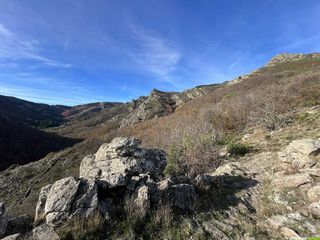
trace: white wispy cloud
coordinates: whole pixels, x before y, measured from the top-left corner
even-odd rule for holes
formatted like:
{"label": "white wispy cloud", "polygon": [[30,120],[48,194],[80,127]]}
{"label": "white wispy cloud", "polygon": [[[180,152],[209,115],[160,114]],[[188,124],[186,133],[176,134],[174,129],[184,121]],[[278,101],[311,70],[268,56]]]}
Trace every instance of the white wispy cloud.
{"label": "white wispy cloud", "polygon": [[142,68],[146,71],[151,73],[163,80],[170,81],[170,74],[175,71],[182,56],[180,52],[169,44],[169,42],[165,39],[159,36],[154,33],[149,32],[139,27],[132,25],[130,25],[132,32],[133,39],[136,47],[131,49],[127,52],[134,61]]}
{"label": "white wispy cloud", "polygon": [[29,60],[37,62],[47,66],[56,67],[68,68],[72,66],[71,64],[59,62],[59,61],[46,57],[39,53],[41,49],[39,41],[22,36],[19,35],[11,31],[6,27],[0,23],[0,62],[6,62],[24,60]]}
{"label": "white wispy cloud", "polygon": [[71,105],[75,105],[87,103],[91,102],[114,101],[114,102],[119,101],[124,101],[124,99],[113,98],[107,99],[103,96],[100,96],[96,94],[93,94],[84,87],[78,86],[74,86],[66,84],[59,86],[59,88],[54,95],[50,89],[47,90],[42,88],[27,87],[18,84],[7,84],[0,84],[0,95],[14,96],[20,98],[35,102],[53,104]]}
{"label": "white wispy cloud", "polygon": [[11,32],[9,31],[0,23],[0,35],[4,36],[9,37],[11,36]]}
{"label": "white wispy cloud", "polygon": [[249,53],[248,52],[246,53],[241,52],[237,53],[232,63],[229,65],[228,70],[228,71],[232,71],[233,70],[246,58]]}

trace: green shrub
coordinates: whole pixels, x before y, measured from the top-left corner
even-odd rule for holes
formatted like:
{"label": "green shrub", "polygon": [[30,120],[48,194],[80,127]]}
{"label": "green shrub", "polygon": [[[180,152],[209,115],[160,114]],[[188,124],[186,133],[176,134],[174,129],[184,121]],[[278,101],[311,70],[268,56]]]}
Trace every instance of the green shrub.
{"label": "green shrub", "polygon": [[303,104],[303,106],[307,107],[311,107],[317,105],[319,101],[318,100],[313,98],[308,98],[310,99],[306,99]]}
{"label": "green shrub", "polygon": [[231,156],[243,156],[248,153],[252,150],[252,146],[248,145],[249,144],[235,143],[231,143],[228,147],[228,154],[229,152]]}
{"label": "green shrub", "polygon": [[309,118],[310,114],[307,112],[305,112],[300,114],[299,113],[298,117],[297,117],[299,122],[304,122]]}

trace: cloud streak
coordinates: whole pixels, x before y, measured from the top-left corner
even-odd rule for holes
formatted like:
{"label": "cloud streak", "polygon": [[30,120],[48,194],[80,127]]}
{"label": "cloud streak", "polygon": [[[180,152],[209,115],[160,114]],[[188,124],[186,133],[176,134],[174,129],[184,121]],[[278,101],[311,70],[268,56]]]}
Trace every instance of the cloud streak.
{"label": "cloud streak", "polygon": [[136,46],[127,52],[130,57],[142,68],[146,71],[149,72],[162,80],[171,82],[170,75],[176,70],[182,55],[178,50],[170,46],[170,44],[163,38],[147,31],[133,25],[129,25],[132,32],[132,37]]}
{"label": "cloud streak", "polygon": [[40,48],[40,42],[34,39],[29,39],[25,37],[22,37],[14,33],[2,24],[0,22],[0,62],[20,61],[27,60],[34,62],[40,63],[46,66],[68,68],[72,67],[72,64],[63,63],[44,56],[39,53],[41,49]]}

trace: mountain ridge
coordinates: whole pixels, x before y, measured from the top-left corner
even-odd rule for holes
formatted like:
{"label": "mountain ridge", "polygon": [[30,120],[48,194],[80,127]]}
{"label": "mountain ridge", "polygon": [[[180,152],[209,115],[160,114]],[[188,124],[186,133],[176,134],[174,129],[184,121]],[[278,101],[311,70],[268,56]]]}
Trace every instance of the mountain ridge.
{"label": "mountain ridge", "polygon": [[[85,112],[93,105],[81,108],[74,118],[58,126],[46,128],[42,130],[60,136],[83,140],[60,151],[50,153],[40,160],[19,166],[14,166],[0,173],[0,198],[5,201],[9,215],[13,217],[23,214],[34,215],[40,191],[45,185],[59,183],[60,179],[70,179],[77,184],[85,184],[78,179],[82,160],[96,169],[95,165],[98,152],[101,159],[105,150],[110,159],[122,160],[129,156],[137,160],[146,155],[145,149],[160,149],[167,153],[167,166],[162,180],[174,183],[174,189],[180,184],[186,184],[193,200],[197,195],[201,207],[186,219],[180,217],[186,215],[174,215],[178,224],[173,227],[186,239],[200,235],[206,239],[217,236],[227,239],[242,239],[246,236],[255,239],[289,239],[293,236],[306,237],[316,235],[320,222],[309,212],[317,206],[314,202],[310,205],[306,191],[316,191],[319,174],[317,148],[320,137],[319,127],[320,115],[320,56],[306,56],[298,59],[281,61],[261,68],[231,84],[227,82],[181,93],[153,90],[150,95],[139,98],[132,102],[119,104],[104,109],[96,105],[98,111]],[[132,227],[128,233],[138,237],[160,232],[158,240],[170,233],[170,229],[158,224],[157,231],[146,221],[149,230],[141,232],[134,223],[126,221],[126,213],[122,213],[124,217],[119,219],[120,223],[111,221],[117,227],[107,227],[107,234],[113,239],[128,236],[123,226]],[[103,192],[101,198],[114,198],[116,203],[124,201],[122,193],[128,190],[120,188],[108,193]],[[153,182],[146,176],[129,171],[127,177],[146,185]],[[141,140],[123,140],[125,148],[113,146],[112,140],[126,136]],[[297,150],[304,161],[301,169],[295,168],[295,156]],[[212,178],[218,181],[210,196],[206,189]],[[299,218],[310,227],[297,227]],[[211,160],[220,162],[212,167]],[[136,142],[143,147],[136,149]],[[226,231],[221,232],[220,228],[221,224]],[[106,168],[104,173],[112,175]],[[151,210],[148,217],[154,216]],[[99,166],[104,168],[103,162]],[[130,189],[132,185],[124,187]],[[121,123],[127,120],[128,124]]]}

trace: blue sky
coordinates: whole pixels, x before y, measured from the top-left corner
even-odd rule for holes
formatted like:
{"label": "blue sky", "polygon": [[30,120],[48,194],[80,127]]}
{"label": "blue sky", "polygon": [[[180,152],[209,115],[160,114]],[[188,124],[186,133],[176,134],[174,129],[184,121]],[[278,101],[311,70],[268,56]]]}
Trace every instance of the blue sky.
{"label": "blue sky", "polygon": [[270,58],[279,53],[286,52],[308,53],[320,51],[320,1],[316,0],[240,0],[102,0],[19,0],[0,0],[0,94],[13,96],[37,102],[71,105],[100,101],[129,101],[141,95],[146,95],[154,88],[167,91],[180,91],[197,85],[222,82],[247,73],[265,64]]}

